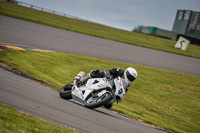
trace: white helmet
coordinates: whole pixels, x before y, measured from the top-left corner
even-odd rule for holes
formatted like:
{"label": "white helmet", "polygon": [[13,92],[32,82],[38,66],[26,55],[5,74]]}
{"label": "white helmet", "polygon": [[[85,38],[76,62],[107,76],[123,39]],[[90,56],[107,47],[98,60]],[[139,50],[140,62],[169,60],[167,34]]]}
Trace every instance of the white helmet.
{"label": "white helmet", "polygon": [[137,77],[137,72],[134,68],[130,67],[126,69],[124,73],[124,78],[125,80],[128,84],[134,81]]}

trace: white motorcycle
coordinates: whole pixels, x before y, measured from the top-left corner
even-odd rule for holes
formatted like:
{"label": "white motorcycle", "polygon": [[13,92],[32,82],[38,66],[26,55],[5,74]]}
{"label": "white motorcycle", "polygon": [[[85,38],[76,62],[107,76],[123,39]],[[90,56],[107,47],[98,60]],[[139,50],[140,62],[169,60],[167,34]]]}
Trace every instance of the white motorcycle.
{"label": "white motorcycle", "polygon": [[87,82],[79,87],[77,86],[76,81],[70,83],[61,88],[60,92],[59,93],[60,97],[64,99],[73,99],[82,103],[87,107],[93,109],[91,108],[96,108],[101,106],[105,106],[105,107],[110,109],[115,101],[118,103],[123,99],[126,91],[125,92],[125,88],[129,85],[120,77],[114,78],[114,79],[110,77],[105,77],[101,78],[96,78],[88,79]]}

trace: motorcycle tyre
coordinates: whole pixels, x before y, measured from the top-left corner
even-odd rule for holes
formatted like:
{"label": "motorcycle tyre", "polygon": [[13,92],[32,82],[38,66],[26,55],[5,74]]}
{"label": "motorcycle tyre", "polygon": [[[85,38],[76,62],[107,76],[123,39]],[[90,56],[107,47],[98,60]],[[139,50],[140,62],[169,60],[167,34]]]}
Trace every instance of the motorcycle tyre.
{"label": "motorcycle tyre", "polygon": [[108,93],[108,96],[102,100],[96,103],[94,103],[88,104],[86,101],[85,106],[86,107],[91,109],[96,108],[102,106],[109,102],[111,99],[112,101],[113,95],[112,97],[111,93],[106,92]]}
{"label": "motorcycle tyre", "polygon": [[62,87],[60,91],[59,92],[60,97],[64,99],[72,99],[71,90],[73,85],[72,81],[71,83],[69,83]]}

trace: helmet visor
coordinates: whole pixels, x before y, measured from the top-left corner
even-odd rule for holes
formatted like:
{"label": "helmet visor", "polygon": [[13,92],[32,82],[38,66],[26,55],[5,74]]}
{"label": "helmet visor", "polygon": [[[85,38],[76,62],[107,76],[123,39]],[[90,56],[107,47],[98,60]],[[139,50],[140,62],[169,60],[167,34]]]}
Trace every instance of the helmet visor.
{"label": "helmet visor", "polygon": [[126,71],[126,75],[129,81],[132,82],[136,79],[134,76],[129,73],[129,71]]}

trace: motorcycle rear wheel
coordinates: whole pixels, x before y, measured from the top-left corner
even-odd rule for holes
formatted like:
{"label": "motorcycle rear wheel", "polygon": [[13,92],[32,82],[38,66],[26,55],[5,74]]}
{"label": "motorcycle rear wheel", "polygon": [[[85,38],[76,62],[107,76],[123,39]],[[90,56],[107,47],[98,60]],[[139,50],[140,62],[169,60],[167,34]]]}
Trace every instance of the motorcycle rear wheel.
{"label": "motorcycle rear wheel", "polygon": [[112,101],[113,95],[112,97],[111,93],[107,92],[105,94],[100,97],[96,98],[96,99],[92,97],[88,98],[85,103],[85,106],[88,108],[93,109],[91,108],[96,108],[104,105],[110,101],[111,99]]}
{"label": "motorcycle rear wheel", "polygon": [[59,92],[60,97],[64,99],[72,99],[71,90],[73,86],[73,85],[72,81],[71,83],[66,84],[68,85],[63,86]]}

